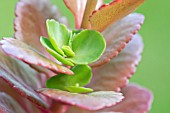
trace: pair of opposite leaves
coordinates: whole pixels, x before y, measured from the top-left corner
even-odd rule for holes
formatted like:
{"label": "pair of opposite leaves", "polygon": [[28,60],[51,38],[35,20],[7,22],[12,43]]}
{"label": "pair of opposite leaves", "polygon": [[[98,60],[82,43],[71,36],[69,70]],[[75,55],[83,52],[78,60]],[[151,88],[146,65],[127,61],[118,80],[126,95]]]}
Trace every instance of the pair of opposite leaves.
{"label": "pair of opposite leaves", "polygon": [[92,74],[91,69],[87,64],[94,62],[100,58],[106,47],[106,44],[104,39],[100,33],[96,31],[92,30],[76,30],[70,31],[62,24],[60,24],[54,20],[48,20],[46,21],[48,34],[49,35],[49,39],[42,37],[40,39],[41,44],[46,48],[48,52],[52,55],[59,61],[69,66],[75,66],[70,69],[74,72],[74,76],[72,76],[64,74],[59,74],[56,76],[52,77],[46,82],[46,86],[49,88],[54,88],[62,90],[65,90],[76,93],[89,92],[93,91],[92,89],[88,88],[84,88],[83,86],[87,85],[90,81],[92,77]]}

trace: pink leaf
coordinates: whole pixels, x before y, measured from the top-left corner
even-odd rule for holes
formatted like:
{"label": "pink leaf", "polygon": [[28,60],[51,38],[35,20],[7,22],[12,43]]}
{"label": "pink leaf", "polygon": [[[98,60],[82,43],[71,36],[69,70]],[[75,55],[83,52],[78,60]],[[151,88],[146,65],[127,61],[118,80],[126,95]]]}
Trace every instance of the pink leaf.
{"label": "pink leaf", "polygon": [[69,110],[67,113],[78,113],[76,112],[85,113],[147,113],[149,110],[151,106],[152,102],[152,96],[151,92],[146,89],[139,86],[133,85],[128,85],[127,87],[123,88],[122,93],[124,94],[125,98],[122,102],[119,103],[112,107],[103,109],[104,110],[93,111],[89,111],[78,108],[75,108],[75,107]]}
{"label": "pink leaf", "polygon": [[116,93],[111,91],[105,92],[106,91],[95,92],[87,94],[83,94],[71,93],[64,91],[54,89],[50,89],[47,88],[43,89],[39,89],[38,92],[48,97],[57,101],[61,101],[61,102],[76,106],[77,106],[84,109],[91,110],[96,110],[111,106],[112,106],[119,102],[123,99],[123,95],[122,97],[121,93]]}
{"label": "pink leaf", "polygon": [[106,49],[104,53],[98,61],[92,64],[89,64],[93,67],[99,66],[104,64],[108,62],[113,58],[117,56],[119,53],[133,37],[137,32],[140,28],[144,20],[144,16],[140,14],[138,14],[134,13],[136,14],[131,14],[119,21],[112,25],[103,32],[103,36],[105,37],[107,45]]}
{"label": "pink leaf", "polygon": [[[32,105],[31,102],[43,109],[48,107],[47,102],[48,101],[43,100],[34,90],[42,86],[41,81],[44,78],[42,77],[37,76],[38,73],[32,69],[27,65],[26,64],[13,59],[4,54],[1,50],[0,52],[0,90],[1,92],[5,92],[7,93],[15,99],[17,100],[17,101],[26,111],[31,112],[33,108],[38,113],[39,109],[36,108],[35,105]],[[31,101],[28,101],[29,100]]]}
{"label": "pink leaf", "polygon": [[137,66],[141,58],[141,53],[143,49],[143,43],[141,38],[139,35],[135,35],[133,39],[127,46],[118,56],[113,59],[108,63],[102,66],[95,69],[94,70],[94,78],[90,84],[88,86],[95,90],[109,90],[120,91],[120,88],[124,87],[128,82],[128,80],[136,70],[136,64]]}
{"label": "pink leaf", "polygon": [[13,98],[8,95],[4,93],[0,93],[0,113],[26,113],[23,109]]}
{"label": "pink leaf", "polygon": [[73,72],[67,68],[64,67],[46,58],[35,50],[29,46],[22,42],[18,40],[11,38],[4,38],[4,39],[0,41],[1,46],[4,52],[9,55],[14,57],[25,62],[29,64],[31,64],[43,67],[48,69],[56,73],[58,73],[73,74]]}
{"label": "pink leaf", "polygon": [[65,4],[68,8],[69,9],[71,9],[69,10],[73,13],[75,20],[76,28],[79,29],[81,25],[84,13],[87,0],[64,0]]}
{"label": "pink leaf", "polygon": [[45,55],[49,58],[51,58],[51,57],[45,50],[40,43],[40,36],[47,36],[46,26],[45,25],[46,19],[51,18],[55,19],[60,22],[63,22],[64,19],[65,21],[64,17],[61,17],[60,13],[57,8],[51,4],[49,0],[20,0],[17,4],[15,14],[16,14],[15,23],[15,38],[22,41],[26,43],[40,52]]}
{"label": "pink leaf", "polygon": [[[73,13],[75,20],[76,28],[79,29],[82,23],[83,18],[86,5],[87,1],[88,0],[64,0],[65,5],[67,6],[69,10]],[[103,0],[98,0],[98,2],[96,8],[97,9],[98,8],[103,4]],[[90,16],[89,14],[88,16]]]}
{"label": "pink leaf", "polygon": [[90,20],[89,18],[92,28],[92,29],[102,32],[103,30],[111,24],[117,21],[131,13],[145,1],[143,0],[113,0],[110,4],[101,6],[99,9],[99,10],[92,12],[94,13],[90,16]]}
{"label": "pink leaf", "polygon": [[125,98],[122,102],[111,108],[109,108],[105,111],[111,111],[127,113],[147,113],[150,109],[152,102],[152,97],[153,97],[151,92],[144,88],[136,85],[131,85],[133,84],[126,86],[128,87],[123,88],[122,93],[124,94]]}

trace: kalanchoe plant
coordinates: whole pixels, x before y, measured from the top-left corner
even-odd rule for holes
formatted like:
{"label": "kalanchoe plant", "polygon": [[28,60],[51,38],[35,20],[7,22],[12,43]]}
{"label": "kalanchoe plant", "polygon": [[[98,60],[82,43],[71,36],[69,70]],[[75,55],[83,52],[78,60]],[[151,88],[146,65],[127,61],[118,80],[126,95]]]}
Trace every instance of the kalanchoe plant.
{"label": "kalanchoe plant", "polygon": [[90,68],[90,67],[86,65],[95,61],[100,58],[105,49],[106,44],[104,39],[101,34],[93,30],[79,30],[69,31],[64,25],[60,24],[54,20],[47,20],[47,32],[48,30],[49,39],[41,36],[40,40],[41,44],[46,48],[48,52],[52,55],[59,61],[66,65],[73,66],[75,66],[70,69],[74,72],[74,76],[70,76],[65,74],[58,74],[57,76],[50,78],[47,82],[46,86],[49,88],[56,88],[62,90],[67,90],[71,92],[77,93],[84,92],[82,93],[94,91],[92,90],[93,89],[81,87],[87,85],[90,81],[92,77],[91,69]]}
{"label": "kalanchoe plant", "polygon": [[[144,20],[144,16],[136,13],[132,13],[136,8],[142,4],[145,0],[113,0],[110,4],[104,5],[103,0],[63,0],[66,5],[74,15],[75,19],[76,29],[70,30],[64,25],[68,25],[66,18],[62,17],[56,7],[51,4],[49,0],[21,0],[16,4],[15,33],[15,38],[4,38],[0,42],[1,46],[0,47],[0,79],[0,111],[4,113],[88,113],[111,112],[136,113],[144,113],[148,111],[151,105],[152,99],[152,94],[146,89],[134,84],[128,84],[128,80],[135,71],[135,67],[140,62],[143,45],[142,40],[139,34],[136,34]],[[103,38],[104,37],[106,41],[106,50],[105,47],[105,42]]]}

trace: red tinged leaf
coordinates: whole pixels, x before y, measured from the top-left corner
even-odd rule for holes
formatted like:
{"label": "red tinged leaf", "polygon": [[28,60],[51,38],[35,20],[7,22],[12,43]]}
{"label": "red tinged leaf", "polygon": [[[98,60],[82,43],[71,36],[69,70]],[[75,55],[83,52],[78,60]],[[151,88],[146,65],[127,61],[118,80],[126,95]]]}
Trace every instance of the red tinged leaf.
{"label": "red tinged leaf", "polygon": [[4,93],[0,93],[0,113],[26,113],[22,107],[11,97],[8,95]]}
{"label": "red tinged leaf", "polygon": [[126,87],[122,89],[124,90],[120,91],[124,94],[125,98],[122,102],[111,108],[109,108],[106,110],[104,110],[108,112],[111,111],[127,113],[147,113],[150,109],[152,102],[153,98],[152,93],[148,90],[142,87],[132,84],[131,84]]}
{"label": "red tinged leaf", "polygon": [[125,97],[123,101],[119,103],[112,107],[103,109],[104,110],[93,111],[89,111],[78,108],[75,108],[69,109],[70,110],[66,113],[78,113],[76,112],[85,113],[147,113],[150,109],[152,102],[152,96],[151,92],[144,88],[136,85],[129,85],[124,88],[123,87],[122,93],[123,93]]}
{"label": "red tinged leaf", "polygon": [[98,0],[96,7],[96,9],[97,9],[103,5],[104,4],[104,0]]}
{"label": "red tinged leaf", "polygon": [[118,56],[113,59],[108,63],[102,66],[95,69],[94,70],[94,74],[93,72],[94,77],[92,81],[88,86],[89,87],[95,90],[109,90],[120,91],[120,87],[121,88],[127,85],[129,79],[135,71],[136,69],[136,64],[137,66],[141,58],[141,53],[143,49],[143,43],[141,38],[139,35],[135,35],[133,39],[127,46]]}
{"label": "red tinged leaf", "polygon": [[[76,25],[74,26],[78,29],[79,29],[82,23],[83,18],[84,14],[87,1],[88,0],[64,0],[64,2],[65,4],[72,13],[74,15],[75,23]],[[98,1],[97,5],[95,9],[96,9],[102,5],[103,4],[103,0],[98,0]],[[90,15],[88,12],[89,15],[86,15],[86,17],[90,16],[91,13],[90,11]]]}
{"label": "red tinged leaf", "polygon": [[[39,77],[37,72],[32,69],[27,65],[26,64],[11,58],[6,55],[1,51],[0,52],[0,90],[1,92],[5,92],[9,94],[11,96],[28,112],[32,112],[32,110],[36,111],[36,113],[39,113],[40,110],[34,106],[36,105],[40,108],[44,109],[48,108],[48,101],[46,101],[39,96],[34,90],[38,88],[42,87],[41,79],[42,81],[43,77]],[[34,105],[32,104],[33,102],[34,104]],[[31,101],[28,101],[29,100]]]}
{"label": "red tinged leaf", "polygon": [[75,26],[78,30],[80,28],[82,21],[84,13],[87,0],[64,0],[65,5],[67,6],[69,10],[73,13],[75,21],[76,26]]}
{"label": "red tinged leaf", "polygon": [[107,45],[106,49],[104,53],[98,61],[92,64],[89,64],[93,67],[101,66],[101,65],[105,64],[111,60],[112,58],[116,57],[119,53],[133,37],[137,32],[140,28],[144,20],[144,16],[140,14],[134,13],[135,14],[131,14],[119,21],[109,27],[103,32],[103,36],[105,37]]}
{"label": "red tinged leaf", "polygon": [[51,18],[55,19],[60,22],[62,22],[66,23],[62,20],[66,20],[65,18],[60,15],[60,13],[56,7],[51,4],[49,0],[20,0],[17,4],[15,14],[16,14],[15,23],[15,38],[22,41],[26,43],[40,52],[45,55],[49,58],[52,56],[47,53],[40,43],[40,36],[47,36],[46,25],[46,19]]}
{"label": "red tinged leaf", "polygon": [[82,94],[72,93],[64,91],[53,89],[43,88],[45,89],[39,89],[38,92],[48,97],[57,101],[61,101],[61,102],[75,106],[77,106],[83,109],[92,110],[98,110],[107,107],[112,106],[119,102],[123,99],[123,97],[121,93],[118,93],[110,91],[107,92],[103,91],[95,92],[87,94]]}
{"label": "red tinged leaf", "polygon": [[3,51],[7,54],[18,59],[24,61],[22,62],[26,62],[27,64],[40,66],[48,69],[56,73],[57,73],[60,72],[58,73],[71,74],[72,76],[73,72],[67,68],[63,67],[65,66],[60,66],[60,65],[48,59],[36,51],[36,50],[22,42],[18,40],[11,38],[4,38],[4,39],[0,41],[1,46]]}
{"label": "red tinged leaf", "polygon": [[131,13],[145,1],[143,0],[114,0],[114,1],[107,5],[104,5],[99,8],[99,10],[92,12],[94,13],[90,16],[90,20],[89,18],[92,28],[93,29],[101,32],[111,24],[117,21]]}

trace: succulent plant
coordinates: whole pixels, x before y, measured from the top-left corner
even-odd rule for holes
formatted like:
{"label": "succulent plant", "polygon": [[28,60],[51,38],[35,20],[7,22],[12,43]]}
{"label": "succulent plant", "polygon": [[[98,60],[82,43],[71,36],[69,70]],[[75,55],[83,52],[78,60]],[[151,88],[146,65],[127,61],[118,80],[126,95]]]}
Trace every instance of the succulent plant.
{"label": "succulent plant", "polygon": [[152,93],[148,90],[135,84],[128,84],[128,80],[133,75],[140,60],[143,47],[142,37],[137,33],[144,21],[144,15],[132,12],[144,2],[144,0],[115,0],[108,4],[104,4],[104,0],[63,0],[65,4],[73,14],[75,19],[75,29],[69,29],[69,23],[66,18],[62,16],[56,6],[52,5],[49,0],[21,0],[17,3],[15,12],[16,16],[14,24],[15,33],[14,38],[3,38],[0,42],[0,92],[0,112],[5,113],[90,113],[101,113],[110,112],[114,113],[118,112],[127,113],[145,113],[149,111],[152,101]]}

